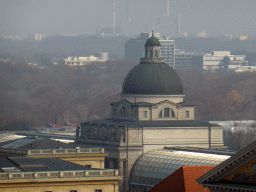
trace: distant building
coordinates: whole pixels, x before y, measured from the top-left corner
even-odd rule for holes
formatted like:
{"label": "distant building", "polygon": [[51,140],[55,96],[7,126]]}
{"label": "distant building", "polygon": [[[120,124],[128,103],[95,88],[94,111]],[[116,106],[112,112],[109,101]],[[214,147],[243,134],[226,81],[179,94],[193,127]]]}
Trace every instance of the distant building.
{"label": "distant building", "polygon": [[202,58],[202,55],[197,53],[192,52],[188,52],[182,51],[178,49],[176,49],[175,52],[175,68],[178,69],[178,68],[183,69],[189,69],[198,68],[202,68],[202,61],[200,61],[200,58]]}
{"label": "distant building", "polygon": [[242,41],[249,39],[248,38],[248,36],[241,36],[243,35],[239,36],[239,40]]}
{"label": "distant building", "polygon": [[104,62],[108,60],[109,60],[109,56],[108,52],[99,52],[95,54],[95,56],[92,55],[88,57],[69,57],[65,59],[64,58],[65,64],[65,65],[72,66],[82,66],[87,65],[91,62]]}
{"label": "distant building", "polygon": [[202,38],[206,38],[206,32],[204,30],[203,32],[199,32],[197,35],[197,37]]}
{"label": "distant building", "polygon": [[168,39],[170,38],[159,38],[159,40],[161,44],[160,53],[161,57],[165,58],[165,63],[170,66],[174,68],[176,67],[175,60],[175,41],[173,40]]}
{"label": "distant building", "polygon": [[232,65],[228,65],[227,68],[228,71],[241,72],[255,72],[256,70],[256,66],[246,66]]}
{"label": "distant building", "polygon": [[21,192],[19,191],[33,192],[37,191],[44,192],[55,192],[59,191],[74,192],[85,192],[89,191],[94,192],[117,192],[119,188],[118,182],[123,178],[118,175],[118,170],[110,169],[94,169],[59,159],[53,158],[41,158],[19,157],[9,157],[7,158],[2,158],[0,162],[0,192]]}
{"label": "distant building", "polygon": [[[144,33],[140,33],[140,36],[136,38],[128,40],[125,44],[125,58],[126,60],[130,60],[136,63],[139,63],[141,58],[145,56],[144,46],[147,40],[151,35],[153,33],[146,32],[142,32]],[[175,68],[175,56],[174,58],[175,52],[175,41],[168,38],[162,38],[160,37],[160,33],[154,33],[155,36],[158,37],[161,44],[160,52],[160,56],[164,58],[165,58],[166,65],[167,64],[172,67]]]}
{"label": "distant building", "polygon": [[203,55],[203,70],[206,71],[214,71],[220,69],[224,69],[224,67],[228,67],[229,65],[240,66],[246,66],[248,65],[248,61],[245,60],[246,56],[244,55],[232,55],[231,56],[230,51],[214,51],[211,53],[207,53]]}

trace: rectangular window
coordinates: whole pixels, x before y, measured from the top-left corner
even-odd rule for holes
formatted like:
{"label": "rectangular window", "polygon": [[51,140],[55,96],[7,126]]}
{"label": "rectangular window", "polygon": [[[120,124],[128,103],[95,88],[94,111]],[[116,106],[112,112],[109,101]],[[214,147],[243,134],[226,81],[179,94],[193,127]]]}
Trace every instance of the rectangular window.
{"label": "rectangular window", "polygon": [[77,190],[70,190],[70,192],[77,192]]}
{"label": "rectangular window", "polygon": [[143,111],[143,118],[147,118],[147,111]]}
{"label": "rectangular window", "polygon": [[170,117],[170,109],[168,108],[164,108],[164,117]]}
{"label": "rectangular window", "polygon": [[91,165],[85,165],[85,167],[90,168],[91,168]]}
{"label": "rectangular window", "polygon": [[96,192],[102,192],[102,190],[101,189],[97,189],[97,190],[94,191]]}
{"label": "rectangular window", "polygon": [[189,118],[189,111],[185,111],[185,117],[188,118]]}

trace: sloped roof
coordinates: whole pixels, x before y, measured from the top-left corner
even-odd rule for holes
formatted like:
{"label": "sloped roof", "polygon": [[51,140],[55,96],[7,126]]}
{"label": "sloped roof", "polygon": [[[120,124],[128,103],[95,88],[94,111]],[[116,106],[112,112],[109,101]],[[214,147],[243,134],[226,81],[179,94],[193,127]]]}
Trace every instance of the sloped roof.
{"label": "sloped roof", "polygon": [[[215,167],[216,166],[183,166],[155,186],[148,191],[149,192],[160,192],[158,191],[165,192],[205,192],[204,188],[196,182],[196,179],[201,176]],[[206,192],[211,192],[207,188]]]}
{"label": "sloped roof", "polygon": [[28,137],[24,138],[18,139],[12,141],[8,141],[0,144],[0,147],[3,148],[22,149],[57,149],[61,147],[64,148],[70,148],[75,147],[69,144],[58,141],[52,139],[46,138],[33,138]]}
{"label": "sloped roof", "polygon": [[9,157],[8,160],[12,162],[22,169],[27,172],[32,172],[51,171],[63,171],[82,170],[93,170],[95,169],[91,168],[80,165],[66,161],[56,158],[41,158],[23,157]]}
{"label": "sloped roof", "polygon": [[[231,190],[236,189],[239,191],[245,190],[256,191],[256,186],[255,188],[256,180],[252,181],[248,180],[248,176],[251,180],[252,176],[253,168],[252,161],[256,166],[256,140],[249,145],[225,161],[223,162],[213,169],[199,178],[197,180],[198,183],[205,187],[210,188],[217,190]],[[230,176],[235,174],[238,171],[245,166],[251,170],[246,173],[247,179],[245,178],[240,180],[236,178],[233,178],[229,179]],[[256,169],[255,166],[254,169]]]}

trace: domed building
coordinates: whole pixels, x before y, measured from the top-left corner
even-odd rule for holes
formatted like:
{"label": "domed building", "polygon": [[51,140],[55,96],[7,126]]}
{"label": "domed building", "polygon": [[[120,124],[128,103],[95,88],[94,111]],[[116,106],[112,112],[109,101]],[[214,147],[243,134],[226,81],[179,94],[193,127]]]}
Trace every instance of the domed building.
{"label": "domed building", "polygon": [[223,131],[222,127],[204,122],[194,120],[194,110],[195,106],[187,103],[184,100],[185,95],[183,91],[183,85],[178,75],[173,68],[169,67],[160,56],[160,49],[161,45],[158,39],[152,35],[147,41],[145,45],[145,57],[141,59],[140,63],[131,70],[127,75],[123,83],[121,96],[121,100],[111,104],[112,110],[110,118],[82,123],[81,126],[81,133],[77,132],[76,141],[90,147],[97,146],[104,147],[109,155],[105,162],[105,167],[119,169],[124,179],[120,186],[120,190],[127,191],[128,187],[128,180],[132,166],[139,156],[153,149],[160,149],[166,146],[168,147],[183,146],[190,147],[213,148],[218,149],[223,148]]}

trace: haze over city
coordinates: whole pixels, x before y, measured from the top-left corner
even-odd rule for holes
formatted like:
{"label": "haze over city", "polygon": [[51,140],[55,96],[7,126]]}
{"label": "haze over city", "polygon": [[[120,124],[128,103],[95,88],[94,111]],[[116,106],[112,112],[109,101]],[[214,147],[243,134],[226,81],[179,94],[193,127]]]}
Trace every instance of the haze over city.
{"label": "haze over city", "polygon": [[0,192],[40,192],[148,192],[171,191],[178,192],[255,191],[256,181],[256,25],[256,0],[0,0]]}
{"label": "haze over city", "polygon": [[152,26],[163,35],[168,36],[174,36],[176,27],[175,23],[178,15],[180,14],[180,20],[181,32],[196,32],[205,31],[208,37],[212,36],[227,35],[225,34],[251,36],[255,35],[256,18],[256,14],[255,10],[256,2],[251,0],[227,0],[223,1],[201,0],[192,1],[190,0],[169,0],[169,12],[167,7],[168,4],[166,0],[143,0],[139,1],[135,0],[77,0],[75,1],[65,0],[45,1],[39,0],[1,0],[0,5],[0,34],[6,36],[10,35],[14,36],[16,35],[23,36],[32,33],[37,33],[49,35],[58,34],[80,34],[94,35],[99,28],[112,27],[113,23],[113,4],[115,4],[115,26],[121,28],[121,34],[136,35],[140,32],[152,30]]}

